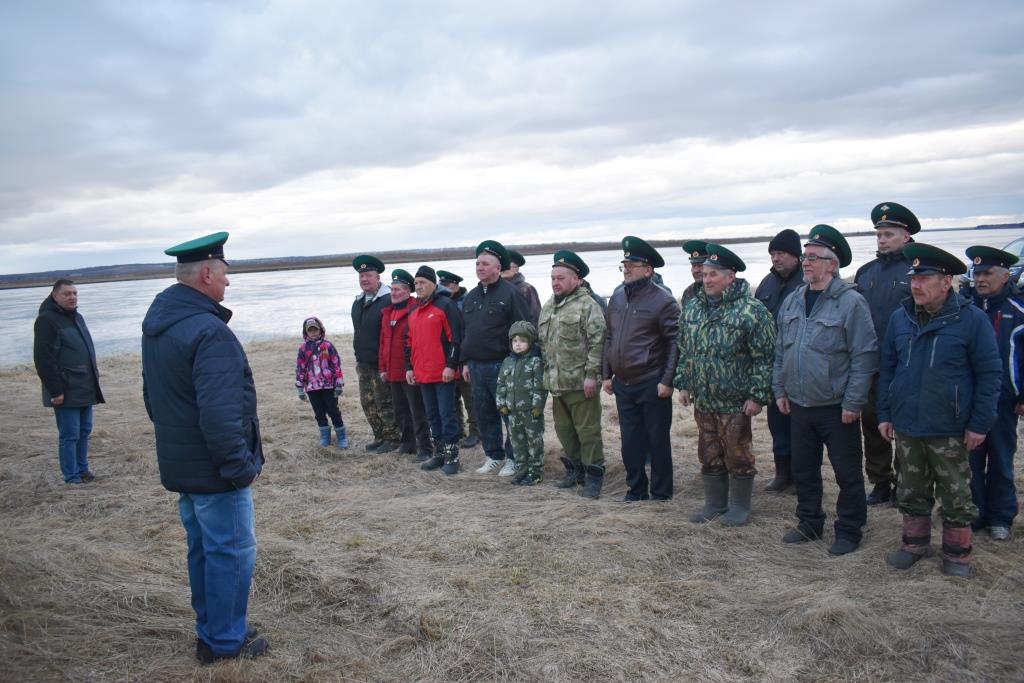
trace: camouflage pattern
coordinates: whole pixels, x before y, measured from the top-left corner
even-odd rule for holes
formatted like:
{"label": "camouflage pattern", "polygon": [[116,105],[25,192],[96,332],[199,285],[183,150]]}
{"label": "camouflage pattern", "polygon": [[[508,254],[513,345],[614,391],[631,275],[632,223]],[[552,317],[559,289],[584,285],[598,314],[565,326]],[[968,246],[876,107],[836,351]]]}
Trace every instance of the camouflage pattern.
{"label": "camouflage pattern", "polygon": [[538,481],[543,472],[544,453],[543,442],[544,423],[543,412],[548,392],[543,387],[543,361],[534,347],[524,354],[512,354],[502,362],[497,381],[496,404],[501,413],[508,416],[508,429],[516,466],[518,472],[526,471]]}
{"label": "camouflage pattern", "polygon": [[600,307],[586,288],[580,286],[559,303],[552,296],[541,309],[538,340],[544,353],[544,387],[554,395],[583,389],[584,380],[591,379],[600,382],[602,369],[601,362],[605,333],[605,319]]}
{"label": "camouflage pattern", "polygon": [[752,439],[751,418],[741,412],[725,414],[705,412],[695,408],[694,415],[699,431],[698,442],[698,459],[701,465],[701,474],[719,474],[727,472],[735,476],[752,476],[756,474],[754,454],[751,449]]}
{"label": "camouflage pattern", "polygon": [[459,425],[459,433],[460,439],[467,436],[475,437],[479,437],[479,432],[476,421],[473,406],[472,391],[470,383],[460,379],[456,384],[456,399],[455,404],[457,421]]}
{"label": "camouflage pattern", "polygon": [[900,511],[906,516],[930,516],[937,497],[939,502],[944,525],[950,527],[963,527],[969,525],[977,514],[977,509],[972,501],[970,489],[970,470],[968,454],[962,439],[957,437],[911,437],[896,433],[896,448],[899,470],[897,482],[897,495]]}
{"label": "camouflage pattern", "polygon": [[680,353],[674,380],[674,387],[690,392],[696,409],[704,412],[726,414],[742,412],[744,402],[749,399],[766,406],[772,400],[771,383],[775,352],[776,329],[773,317],[761,302],[751,297],[748,282],[738,278],[724,293],[720,304],[712,307],[703,288],[687,304],[680,317],[677,338]]}
{"label": "camouflage pattern", "polygon": [[543,479],[544,459],[544,420],[542,412],[538,417],[534,417],[532,411],[511,411],[509,415],[509,432],[515,457],[516,471],[520,473],[524,471],[532,477],[536,483]]}
{"label": "camouflage pattern", "polygon": [[360,403],[371,429],[374,440],[380,440],[394,442],[401,442],[401,436],[394,413],[390,389],[387,383],[382,381],[377,366],[357,363],[356,368],[359,385]]}
{"label": "camouflage pattern", "polygon": [[556,434],[567,457],[575,463],[585,465],[604,465],[601,417],[601,403],[599,393],[588,399],[581,390],[552,395],[553,422]]}

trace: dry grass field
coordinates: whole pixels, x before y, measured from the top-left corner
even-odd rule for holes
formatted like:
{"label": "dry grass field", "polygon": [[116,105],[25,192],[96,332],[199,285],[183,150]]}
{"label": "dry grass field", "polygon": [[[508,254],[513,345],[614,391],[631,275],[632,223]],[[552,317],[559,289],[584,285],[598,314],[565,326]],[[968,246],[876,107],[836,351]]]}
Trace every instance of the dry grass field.
{"label": "dry grass field", "polygon": [[[107,404],[96,408],[91,463],[99,478],[92,484],[68,487],[59,480],[53,413],[40,405],[38,382],[30,365],[0,369],[0,679],[11,681],[456,681],[483,680],[574,681],[697,680],[1021,681],[1024,676],[1024,530],[999,546],[982,535],[975,540],[975,577],[966,581],[941,577],[935,555],[904,574],[889,569],[881,558],[899,541],[899,516],[894,508],[871,509],[863,547],[849,557],[829,558],[825,542],[786,548],[778,541],[792,522],[795,498],[761,491],[773,469],[764,415],[755,420],[755,449],[761,464],[750,527],[695,526],[685,520],[701,498],[692,415],[677,404],[673,427],[676,497],[669,503],[618,504],[625,487],[613,401],[605,397],[605,443],[609,474],[602,499],[590,502],[556,489],[558,443],[548,420],[546,482],[525,490],[502,479],[472,473],[483,455],[479,448],[464,453],[464,472],[454,477],[420,471],[407,456],[366,454],[367,429],[359,408],[349,341],[339,341],[351,383],[342,401],[352,447],[346,451],[318,447],[311,410],[294,397],[292,367],[297,341],[262,342],[248,347],[257,382],[267,465],[254,490],[259,551],[249,614],[273,648],[264,659],[199,667],[196,663],[182,529],[174,495],[159,486],[151,426],[142,407],[139,358],[121,357],[100,361]],[[826,464],[825,510],[834,508],[836,489]]]}

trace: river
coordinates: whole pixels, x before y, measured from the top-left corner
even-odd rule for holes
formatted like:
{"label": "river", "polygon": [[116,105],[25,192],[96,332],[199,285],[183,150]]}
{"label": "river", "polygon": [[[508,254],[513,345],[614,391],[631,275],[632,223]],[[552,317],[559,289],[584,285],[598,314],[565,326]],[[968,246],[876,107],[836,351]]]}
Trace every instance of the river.
{"label": "river", "polygon": [[[299,344],[301,323],[306,316],[315,315],[323,319],[329,335],[351,332],[350,305],[359,291],[356,274],[350,267],[233,274],[224,305],[234,311],[230,326],[243,342],[291,336]],[[174,282],[169,279],[79,284],[79,310],[86,319],[100,357],[140,350],[141,320],[155,295]],[[50,288],[0,290],[0,314],[4,323],[4,332],[0,337],[0,367],[32,361],[33,321]],[[1020,236],[1018,230],[981,230],[934,231],[927,241],[960,256],[969,245],[982,244],[1001,247]],[[607,296],[622,279],[618,268],[621,251],[581,252],[592,271],[588,279],[597,293]],[[766,241],[728,245],[749,266],[744,275],[754,288],[770,267]],[[677,248],[660,249],[667,265],[658,271],[677,297],[691,281],[687,255]],[[531,255],[521,272],[538,290],[543,303],[551,294],[549,279],[551,255]],[[854,260],[841,274],[851,276],[858,267],[875,256],[874,236],[863,236],[850,239]],[[466,284],[475,285],[473,260],[430,262],[432,268],[452,271],[466,278]],[[387,264],[389,269],[401,267],[414,273],[420,263]]]}

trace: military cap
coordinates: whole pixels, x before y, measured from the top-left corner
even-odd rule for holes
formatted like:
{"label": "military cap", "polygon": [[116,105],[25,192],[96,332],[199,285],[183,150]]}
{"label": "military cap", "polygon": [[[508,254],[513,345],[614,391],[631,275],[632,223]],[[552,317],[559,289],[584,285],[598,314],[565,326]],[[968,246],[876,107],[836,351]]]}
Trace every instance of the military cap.
{"label": "military cap", "polygon": [[830,225],[820,224],[812,228],[805,246],[811,245],[824,247],[830,250],[838,258],[840,268],[848,266],[852,260],[852,253],[846,240],[840,232]]}
{"label": "military cap", "polygon": [[219,259],[227,263],[224,257],[223,246],[229,236],[229,232],[219,232],[184,242],[167,249],[163,252],[167,255],[176,257],[178,263],[187,263],[203,261],[211,259]]}
{"label": "military cap", "polygon": [[437,278],[434,269],[427,265],[421,265],[418,269],[415,275],[416,278],[423,278],[428,280],[435,284],[437,283]]}
{"label": "military cap", "polygon": [[659,268],[664,266],[664,261],[660,254],[654,248],[638,237],[632,236],[627,236],[623,238],[621,243],[624,254],[624,261],[631,261],[644,263],[654,268]]}
{"label": "military cap", "polygon": [[967,257],[972,261],[975,272],[984,272],[993,267],[998,267],[1006,269],[1018,262],[1018,257],[1008,252],[985,246],[971,246],[965,252]]}
{"label": "military cap", "polygon": [[443,270],[437,270],[436,275],[441,283],[453,283],[458,284],[462,282],[463,278],[451,272]]}
{"label": "military cap", "polygon": [[744,271],[746,267],[745,263],[735,253],[723,246],[708,242],[707,247],[708,256],[703,265],[715,268],[736,271]]}
{"label": "military cap", "polygon": [[875,207],[871,213],[871,220],[875,228],[891,227],[903,228],[911,234],[915,234],[920,231],[921,227],[920,223],[916,216],[907,208],[894,202],[883,202]]}
{"label": "military cap", "polygon": [[409,272],[403,269],[396,269],[392,271],[392,283],[403,283],[411,289],[414,285],[414,278]]}
{"label": "military cap", "polygon": [[683,251],[688,252],[690,263],[693,264],[703,263],[707,257],[707,242],[699,240],[690,240],[683,243],[682,247]]}
{"label": "military cap", "polygon": [[967,269],[964,263],[957,257],[935,246],[917,242],[910,242],[903,249],[904,256],[911,263],[911,270],[906,274],[915,275],[939,274],[946,275],[957,275],[966,273]]}
{"label": "military cap", "polygon": [[508,250],[510,262],[515,264],[520,267],[525,266],[525,257],[519,252],[515,250],[510,249]]}
{"label": "military cap", "polygon": [[476,257],[483,253],[487,253],[499,259],[501,270],[508,270],[510,266],[510,256],[508,250],[499,242],[492,240],[485,240],[479,244],[476,250]]}
{"label": "military cap", "polygon": [[384,263],[376,257],[371,255],[360,255],[355,258],[352,263],[352,267],[360,273],[365,272],[374,271],[378,273],[382,273],[386,270]]}
{"label": "military cap", "polygon": [[565,267],[570,269],[577,273],[580,278],[584,278],[589,274],[590,270],[586,263],[575,253],[569,250],[560,250],[554,254],[553,258],[554,262],[552,267]]}

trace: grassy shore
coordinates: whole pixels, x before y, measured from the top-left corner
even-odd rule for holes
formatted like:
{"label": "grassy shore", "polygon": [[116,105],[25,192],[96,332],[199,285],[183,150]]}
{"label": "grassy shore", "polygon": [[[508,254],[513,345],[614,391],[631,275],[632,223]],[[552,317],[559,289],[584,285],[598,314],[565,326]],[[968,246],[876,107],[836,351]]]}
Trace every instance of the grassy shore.
{"label": "grassy shore", "polygon": [[[548,414],[546,482],[534,488],[511,487],[506,479],[471,473],[483,457],[479,448],[463,453],[464,472],[454,477],[420,471],[407,456],[366,454],[362,445],[369,439],[352,372],[342,403],[352,447],[346,451],[318,447],[310,408],[296,399],[292,386],[294,342],[255,343],[247,347],[257,384],[268,465],[255,487],[259,551],[250,614],[273,648],[264,659],[197,667],[182,530],[174,496],[159,485],[151,427],[142,405],[139,358],[128,355],[100,362],[107,404],[96,408],[91,463],[99,479],[90,485],[66,486],[59,479],[52,412],[40,406],[38,381],[30,365],[0,369],[0,679],[15,681],[400,681],[869,680],[1020,681],[1024,673],[1024,533],[1016,529],[1009,544],[975,538],[975,577],[967,581],[942,577],[935,555],[903,574],[887,568],[881,556],[899,542],[899,516],[894,508],[871,508],[863,546],[851,556],[830,559],[822,542],[784,548],[778,541],[793,521],[795,497],[761,492],[772,471],[770,442],[763,414],[755,419],[755,448],[760,467],[751,526],[740,529],[692,525],[685,520],[701,499],[693,415],[677,404],[672,430],[677,497],[669,503],[617,504],[625,488],[614,403],[604,396],[605,452],[610,465],[604,496],[592,502],[555,489],[559,449]],[[825,509],[833,511],[837,489],[826,465]],[[347,368],[354,367],[348,340],[338,341]]]}

